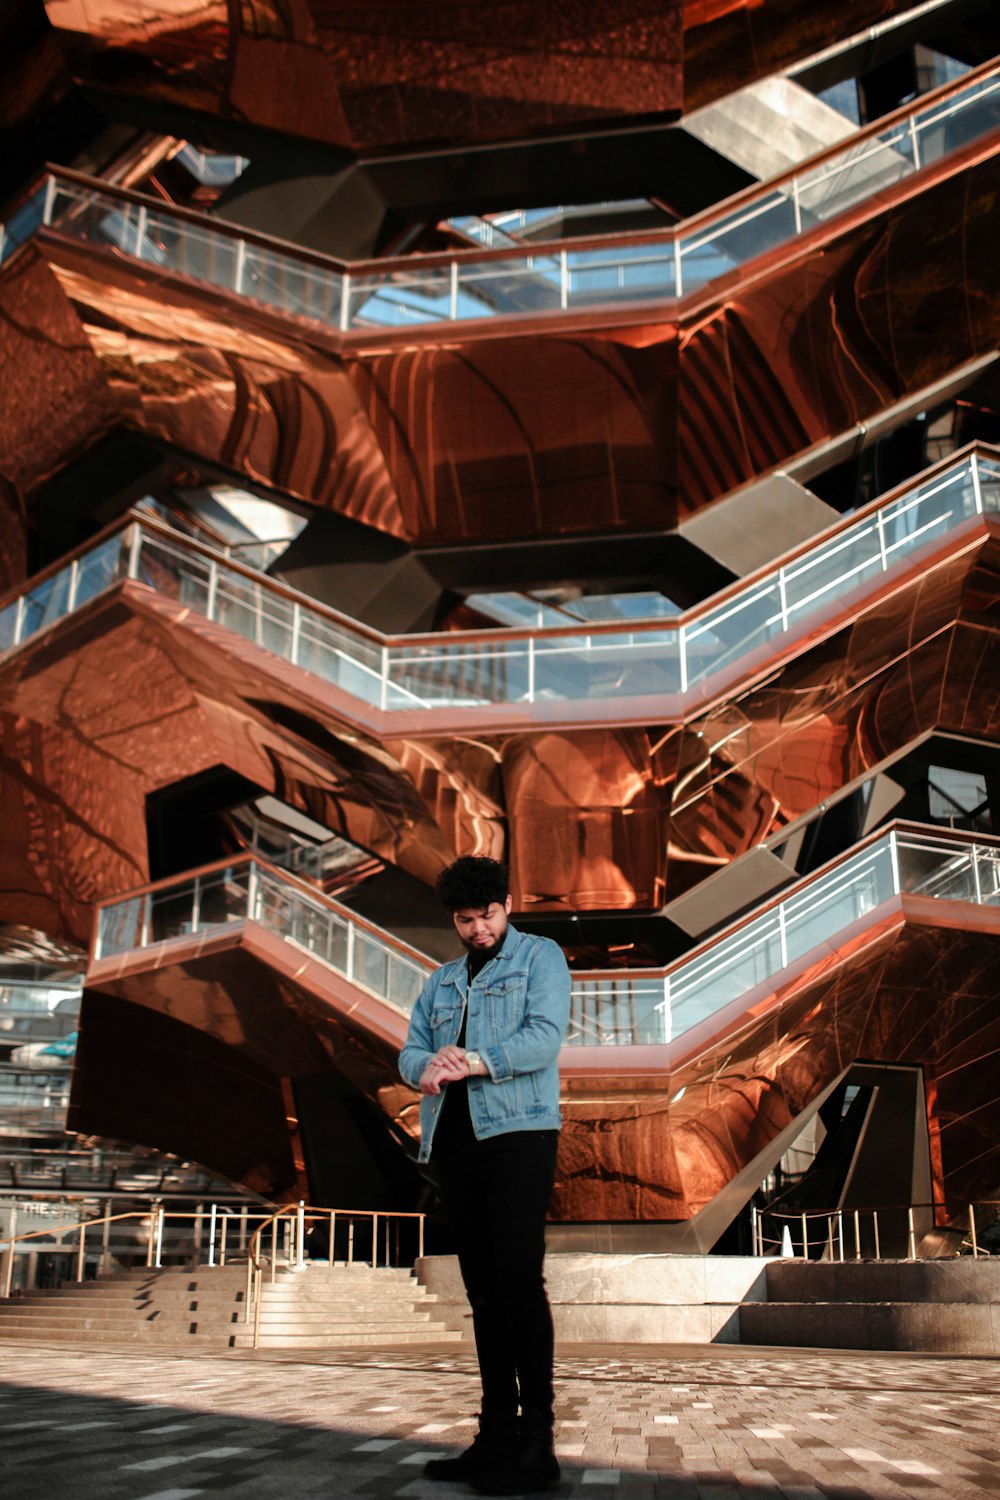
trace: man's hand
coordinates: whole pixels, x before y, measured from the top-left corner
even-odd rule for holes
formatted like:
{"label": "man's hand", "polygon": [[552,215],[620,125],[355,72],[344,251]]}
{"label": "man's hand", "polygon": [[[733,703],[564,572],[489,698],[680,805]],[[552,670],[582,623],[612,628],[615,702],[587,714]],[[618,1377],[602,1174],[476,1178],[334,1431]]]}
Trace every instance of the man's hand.
{"label": "man's hand", "polygon": [[440,1093],[442,1085],[470,1075],[470,1070],[466,1062],[464,1049],[454,1045],[449,1045],[442,1048],[426,1067],[419,1081],[420,1091],[426,1095],[436,1095]]}

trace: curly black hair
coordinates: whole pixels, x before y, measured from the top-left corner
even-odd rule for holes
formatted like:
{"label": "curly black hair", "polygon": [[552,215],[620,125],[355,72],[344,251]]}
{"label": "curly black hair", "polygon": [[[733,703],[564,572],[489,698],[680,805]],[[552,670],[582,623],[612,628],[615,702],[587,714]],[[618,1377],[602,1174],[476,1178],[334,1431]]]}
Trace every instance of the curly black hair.
{"label": "curly black hair", "polygon": [[444,907],[451,912],[466,909],[480,910],[494,903],[504,903],[509,893],[509,877],[507,869],[499,861],[483,856],[462,856],[441,871],[436,881],[436,892]]}

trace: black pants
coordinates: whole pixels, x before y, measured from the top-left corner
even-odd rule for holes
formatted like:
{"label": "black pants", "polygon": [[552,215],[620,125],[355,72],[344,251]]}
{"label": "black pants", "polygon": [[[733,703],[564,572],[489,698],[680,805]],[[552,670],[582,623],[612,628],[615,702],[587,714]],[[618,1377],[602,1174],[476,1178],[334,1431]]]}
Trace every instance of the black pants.
{"label": "black pants", "polygon": [[553,1324],[543,1276],[545,1221],[554,1181],[558,1131],[521,1131],[469,1143],[433,1158],[445,1206],[456,1239],[461,1270],[472,1313],[483,1391],[483,1413],[488,1416],[515,1415],[520,1405],[523,1411],[546,1420],[551,1418],[553,1403]]}

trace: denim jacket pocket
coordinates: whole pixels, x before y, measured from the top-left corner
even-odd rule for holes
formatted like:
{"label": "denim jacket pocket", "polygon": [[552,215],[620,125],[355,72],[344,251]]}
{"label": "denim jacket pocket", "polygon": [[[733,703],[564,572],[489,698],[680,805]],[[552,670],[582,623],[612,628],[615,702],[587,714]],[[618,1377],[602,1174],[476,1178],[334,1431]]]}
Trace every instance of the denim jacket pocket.
{"label": "denim jacket pocket", "polygon": [[457,1036],[459,1028],[459,1018],[462,1007],[458,1000],[453,997],[442,997],[440,1001],[435,1003],[430,1013],[429,1020],[435,1044],[439,1046],[453,1042]]}
{"label": "denim jacket pocket", "polygon": [[485,994],[486,1005],[495,1040],[504,1040],[519,1026],[524,1011],[527,992],[527,975],[523,973],[506,975],[488,984]]}

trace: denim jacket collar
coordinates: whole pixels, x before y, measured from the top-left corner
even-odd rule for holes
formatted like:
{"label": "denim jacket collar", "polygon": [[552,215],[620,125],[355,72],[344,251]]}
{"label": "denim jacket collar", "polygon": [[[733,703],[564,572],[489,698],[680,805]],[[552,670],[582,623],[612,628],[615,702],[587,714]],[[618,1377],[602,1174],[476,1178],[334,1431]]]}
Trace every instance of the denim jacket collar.
{"label": "denim jacket collar", "polygon": [[[489,973],[502,973],[504,969],[516,955],[524,936],[509,922],[503,946],[499,954],[484,965],[477,977]],[[439,971],[439,984],[444,985],[453,985],[463,1000],[467,999],[468,987],[468,969],[466,955],[462,956],[446,965]]]}

